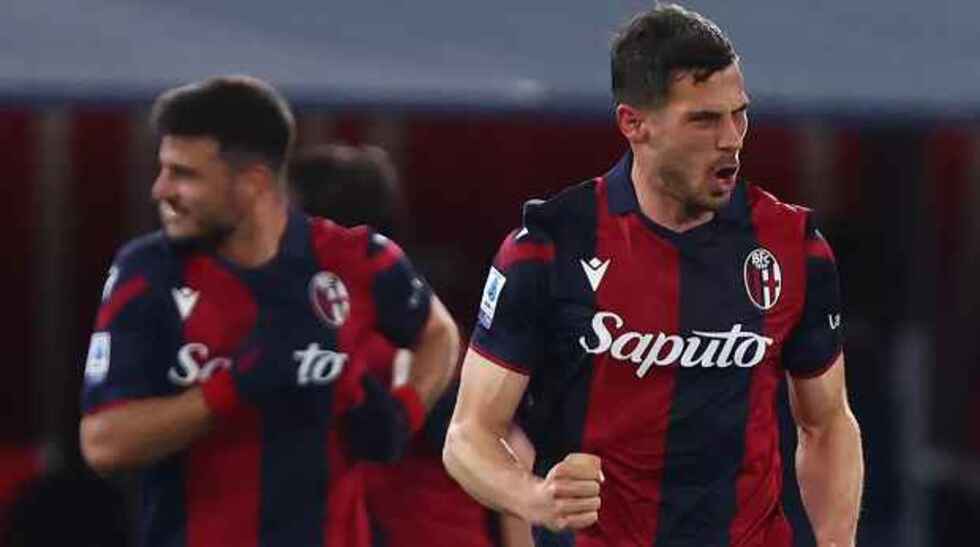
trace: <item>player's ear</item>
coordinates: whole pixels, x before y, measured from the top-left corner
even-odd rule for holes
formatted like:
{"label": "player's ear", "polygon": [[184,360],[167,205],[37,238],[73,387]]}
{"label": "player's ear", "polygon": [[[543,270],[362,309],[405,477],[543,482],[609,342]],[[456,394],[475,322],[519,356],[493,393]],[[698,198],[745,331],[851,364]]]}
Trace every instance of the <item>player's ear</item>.
{"label": "player's ear", "polygon": [[265,164],[261,162],[253,162],[240,169],[237,175],[240,190],[250,199],[255,197],[276,183],[277,185],[275,173]]}
{"label": "player's ear", "polygon": [[649,133],[647,125],[645,122],[645,111],[630,105],[623,103],[616,106],[615,115],[617,125],[620,131],[629,142],[641,142],[647,139]]}

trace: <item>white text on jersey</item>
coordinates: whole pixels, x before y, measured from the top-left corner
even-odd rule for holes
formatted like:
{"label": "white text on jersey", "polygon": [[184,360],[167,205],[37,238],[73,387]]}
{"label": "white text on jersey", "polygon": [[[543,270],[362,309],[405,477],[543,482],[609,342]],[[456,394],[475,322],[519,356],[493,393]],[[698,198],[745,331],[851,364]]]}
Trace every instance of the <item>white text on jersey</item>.
{"label": "white text on jersey", "polygon": [[736,324],[727,332],[692,331],[692,335],[685,338],[678,335],[670,335],[663,333],[642,333],[630,331],[622,332],[615,336],[607,325],[611,321],[613,331],[621,329],[626,322],[618,315],[611,312],[599,312],[594,315],[591,325],[597,340],[596,345],[590,345],[585,336],[579,337],[579,344],[588,354],[601,354],[608,352],[615,359],[640,365],[635,374],[642,379],[653,365],[668,366],[677,363],[682,367],[726,368],[733,365],[745,368],[756,366],[764,359],[767,346],[773,345],[773,339],[750,332],[742,332],[742,324]]}

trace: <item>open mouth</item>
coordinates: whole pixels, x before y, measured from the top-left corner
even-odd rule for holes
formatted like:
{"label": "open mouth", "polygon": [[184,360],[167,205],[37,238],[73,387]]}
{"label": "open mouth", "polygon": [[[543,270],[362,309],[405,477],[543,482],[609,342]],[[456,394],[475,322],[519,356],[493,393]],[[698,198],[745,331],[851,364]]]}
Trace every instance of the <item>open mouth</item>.
{"label": "open mouth", "polygon": [[720,179],[733,179],[737,171],[737,167],[732,166],[728,166],[717,169],[715,172],[716,177]]}

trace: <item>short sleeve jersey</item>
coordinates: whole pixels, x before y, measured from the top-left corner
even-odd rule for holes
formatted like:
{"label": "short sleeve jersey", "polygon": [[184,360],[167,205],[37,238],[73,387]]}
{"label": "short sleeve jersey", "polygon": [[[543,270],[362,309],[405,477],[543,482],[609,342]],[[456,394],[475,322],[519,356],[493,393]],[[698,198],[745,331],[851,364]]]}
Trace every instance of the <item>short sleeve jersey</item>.
{"label": "short sleeve jersey", "polygon": [[362,397],[360,378],[364,371],[350,355],[361,342],[379,334],[396,346],[411,346],[423,327],[430,310],[431,291],[395,243],[364,227],[346,230],[325,219],[314,219],[292,212],[278,254],[262,268],[242,269],[211,253],[180,247],[158,233],[131,242],[118,253],[106,282],[85,366],[82,411],[90,413],[135,399],[173,395],[203,381],[217,370],[271,359],[295,370],[299,394],[249,411],[230,423],[224,423],[180,452],[141,471],[139,543],[146,546],[265,545],[365,546],[369,544],[361,483],[345,446],[341,416]]}
{"label": "short sleeve jersey", "polygon": [[664,228],[641,214],[630,177],[632,159],[629,154],[606,175],[568,189],[548,201],[529,202],[524,208],[524,225],[506,238],[494,260],[484,290],[470,348],[494,363],[530,377],[524,418],[538,449],[541,473],[572,451],[600,455],[606,478],[598,524],[576,534],[575,546],[640,545],[671,546],[790,545],[792,533],[779,504],[782,474],[776,407],[777,391],[785,371],[797,377],[821,375],[841,353],[841,314],[834,256],[806,208],[785,204],[759,188],[740,180],[729,203],[709,222],[680,234]]}

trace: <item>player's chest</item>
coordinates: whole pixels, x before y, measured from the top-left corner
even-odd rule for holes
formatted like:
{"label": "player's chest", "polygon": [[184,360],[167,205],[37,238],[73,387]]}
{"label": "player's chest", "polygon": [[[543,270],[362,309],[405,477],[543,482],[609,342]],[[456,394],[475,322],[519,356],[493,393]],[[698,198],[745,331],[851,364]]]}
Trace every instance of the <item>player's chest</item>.
{"label": "player's chest", "polygon": [[299,380],[326,382],[337,377],[348,360],[349,346],[366,330],[372,311],[369,290],[353,276],[309,267],[295,267],[242,273],[220,268],[197,271],[192,268],[170,288],[166,297],[172,307],[169,352],[173,356],[166,360],[168,381],[182,387],[205,380],[218,369],[231,367],[241,360],[271,359],[296,366]]}
{"label": "player's chest", "polygon": [[586,253],[557,252],[552,291],[554,310],[552,327],[561,350],[575,357],[596,357],[635,364],[640,376],[660,366],[706,367],[752,367],[763,361],[782,342],[801,311],[804,282],[795,257],[760,244],[750,233],[734,233],[722,238],[710,233],[686,240],[672,240],[639,230],[625,233],[600,234],[594,247]]}

